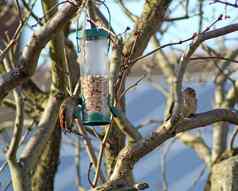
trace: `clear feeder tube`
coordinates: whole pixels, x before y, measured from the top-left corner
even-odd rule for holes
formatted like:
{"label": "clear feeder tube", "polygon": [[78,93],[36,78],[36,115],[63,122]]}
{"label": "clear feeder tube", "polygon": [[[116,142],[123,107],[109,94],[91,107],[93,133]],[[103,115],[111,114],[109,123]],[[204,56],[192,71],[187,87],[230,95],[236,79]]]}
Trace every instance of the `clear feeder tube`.
{"label": "clear feeder tube", "polygon": [[107,46],[108,46],[107,39],[98,39],[90,40],[84,39],[81,43],[81,53],[80,57],[81,63],[80,61],[81,77],[80,75],[81,83],[81,89],[84,100],[85,110],[84,114],[86,119],[92,114],[99,113],[107,117],[109,113],[108,102],[109,83],[108,78],[109,71],[108,67]]}

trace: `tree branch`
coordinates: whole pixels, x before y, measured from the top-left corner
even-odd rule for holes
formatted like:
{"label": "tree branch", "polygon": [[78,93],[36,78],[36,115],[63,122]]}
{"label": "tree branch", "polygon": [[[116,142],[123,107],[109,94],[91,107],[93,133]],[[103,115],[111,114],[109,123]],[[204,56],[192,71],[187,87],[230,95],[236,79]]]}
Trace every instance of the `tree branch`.
{"label": "tree branch", "polygon": [[226,1],[219,0],[215,0],[210,4],[218,3],[222,4],[226,6],[230,6],[236,8],[238,8],[238,6],[237,2],[233,3],[226,2]]}
{"label": "tree branch", "polygon": [[[146,0],[144,6],[143,11],[141,15],[139,20],[136,23],[136,25],[129,38],[130,39],[126,39],[125,44],[123,51],[124,55],[127,55],[132,46],[136,47],[131,54],[130,59],[134,59],[141,55],[146,47],[152,35],[156,32],[157,32],[161,25],[167,9],[171,2],[171,0]],[[136,33],[140,33],[139,38],[135,36]],[[134,44],[134,42],[136,38],[137,38],[135,45]]]}
{"label": "tree branch", "polygon": [[230,33],[234,32],[238,30],[238,22],[237,24],[233,24],[228,26],[217,29],[211,31],[199,33],[194,40],[187,50],[183,55],[180,60],[178,68],[177,77],[174,83],[173,91],[175,95],[175,109],[171,119],[172,124],[178,117],[181,109],[182,99],[182,85],[183,79],[186,69],[188,63],[190,58],[202,42],[211,39]]}
{"label": "tree branch", "polygon": [[47,141],[54,130],[58,115],[58,113],[62,100],[57,98],[58,97],[50,96],[48,103],[39,123],[36,133],[34,134],[28,142],[21,155],[20,161],[23,166],[25,171],[28,172],[33,169],[36,165],[42,153],[44,148],[47,143]]}
{"label": "tree branch", "polygon": [[[93,146],[83,125],[79,119],[75,119],[76,124],[79,131],[83,136],[83,140],[85,147],[85,148],[87,152],[91,162],[93,165],[95,169],[95,172],[98,166],[98,163],[94,148],[93,147]],[[99,167],[99,172],[98,170],[99,176],[102,182],[105,182],[105,177],[104,179],[103,173]]]}
{"label": "tree branch", "polygon": [[135,21],[139,18],[131,12],[126,6],[123,1],[124,0],[118,0],[118,2],[125,15],[133,22],[137,22]]}
{"label": "tree branch", "polygon": [[[6,154],[8,161],[14,164],[18,163],[17,162],[16,157],[17,150],[21,140],[22,131],[23,127],[24,119],[24,104],[22,96],[19,88],[18,88],[14,90],[13,93],[15,99],[16,111],[15,123],[11,140],[9,148]],[[5,68],[8,73],[12,68],[11,64],[9,63],[5,60],[4,63]]]}
{"label": "tree branch", "polygon": [[0,76],[0,101],[7,95],[9,91],[16,87],[17,85],[21,84],[34,74],[37,64],[38,59],[41,51],[52,37],[55,33],[55,32],[60,30],[64,25],[68,21],[72,18],[78,9],[78,4],[71,3],[67,3],[64,8],[60,11],[43,27],[38,32],[34,33],[29,43],[24,49],[20,59],[20,63],[14,69],[7,73]]}
{"label": "tree branch", "polygon": [[210,168],[212,163],[211,157],[211,153],[209,148],[205,142],[204,141],[202,137],[198,136],[196,136],[187,132],[183,132],[185,133],[179,133],[176,137],[186,145],[189,147],[191,147],[197,154],[200,159],[202,159],[208,168],[209,170]]}
{"label": "tree branch", "polygon": [[16,116],[14,128],[13,133],[13,138],[12,136],[11,142],[9,148],[7,152],[7,156],[8,160],[12,160],[12,162],[16,162],[16,155],[17,151],[21,138],[23,126],[24,118],[24,104],[23,99],[21,95],[19,88],[18,90],[14,90],[13,93],[15,98],[16,106]]}
{"label": "tree branch", "polygon": [[[168,130],[165,126],[167,124],[164,124],[149,136],[136,143],[132,146],[126,146],[120,153],[113,173],[110,178],[110,181],[122,181],[126,177],[133,167],[137,161],[152,151],[159,146],[164,142],[175,135],[174,133]],[[217,109],[210,111],[198,114],[197,114],[192,118],[186,118],[182,120],[182,121],[171,127],[175,130],[176,134],[197,128],[207,126],[220,121],[226,121],[234,124],[238,124],[238,113],[227,109]]]}
{"label": "tree branch", "polygon": [[139,141],[142,137],[142,136],[139,132],[131,123],[126,117],[123,112],[121,112],[117,109],[114,106],[112,109],[112,112],[114,115],[113,119],[118,128],[133,142]]}

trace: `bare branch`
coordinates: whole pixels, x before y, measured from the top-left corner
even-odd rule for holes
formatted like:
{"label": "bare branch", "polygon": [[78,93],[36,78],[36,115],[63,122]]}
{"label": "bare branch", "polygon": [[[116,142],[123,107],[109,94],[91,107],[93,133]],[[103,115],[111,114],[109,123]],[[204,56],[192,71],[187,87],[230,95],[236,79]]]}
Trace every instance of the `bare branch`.
{"label": "bare branch", "polygon": [[15,98],[16,106],[16,116],[14,128],[13,133],[13,137],[12,137],[10,145],[6,155],[7,155],[8,160],[11,160],[12,162],[16,162],[16,155],[18,147],[20,143],[22,131],[23,130],[24,114],[24,104],[23,99],[22,97],[19,89],[15,90],[13,92]]}
{"label": "bare branch", "polygon": [[[95,22],[97,21],[97,19],[95,9],[95,0],[88,0],[88,1],[87,5],[90,19],[91,22],[91,20]],[[93,23],[89,22],[93,25],[95,24]]]}
{"label": "bare branch", "polygon": [[195,190],[195,186],[197,185],[199,181],[206,171],[206,166],[204,165],[197,176],[193,178],[192,184],[188,190],[189,191],[194,191]]}
{"label": "bare branch", "polygon": [[150,0],[145,1],[145,2],[142,14],[141,13],[140,18],[136,23],[136,25],[129,38],[130,39],[126,39],[126,42],[123,51],[124,55],[127,55],[129,50],[130,50],[134,43],[136,36],[135,37],[136,32],[141,34],[137,41],[135,45],[136,49],[134,49],[131,55],[131,60],[132,60],[138,57],[142,54],[148,43],[152,35],[156,32],[157,32],[163,22],[163,19],[167,10],[167,9],[171,2],[171,0],[155,0],[157,1]]}
{"label": "bare branch", "polygon": [[[26,139],[29,134],[31,130],[28,130],[32,128],[32,127],[35,123],[33,121],[33,123],[29,125],[31,126],[27,128],[27,130],[22,137],[20,142],[19,145],[20,146],[24,144]],[[0,175],[3,171],[7,166],[7,161],[5,161],[0,167]]]}
{"label": "bare branch", "polygon": [[95,176],[93,182],[93,187],[96,187],[98,182],[99,173],[100,171],[101,165],[103,158],[103,156],[106,144],[108,140],[112,126],[110,123],[109,125],[107,125],[104,137],[103,136],[103,141],[102,141],[100,149],[98,158],[97,162],[97,166]]}
{"label": "bare branch", "polygon": [[[152,41],[155,46],[159,48],[161,48],[156,54],[155,57],[156,64],[158,64],[163,73],[167,79],[167,83],[169,84],[173,81],[171,79],[175,77],[176,73],[175,75],[174,67],[169,58],[162,49],[162,47],[160,46],[160,42],[156,35],[153,35]],[[164,61],[164,62],[160,60],[163,59]],[[181,41],[178,43],[182,43],[182,41]]]}
{"label": "bare branch", "polygon": [[[64,95],[64,94],[66,87],[66,80],[65,82],[66,76],[66,66],[67,64],[65,58],[65,50],[64,52],[65,47],[65,43],[63,31],[56,31],[54,36],[52,38],[49,45],[50,50],[51,64],[51,76],[52,80],[51,87],[51,93],[60,95]],[[48,0],[50,1],[46,1],[42,2],[43,8],[43,10],[45,14],[51,10],[51,14],[46,17],[46,21],[49,21],[58,11],[59,13],[57,6],[55,8],[55,4],[57,4],[57,1],[53,0]]]}
{"label": "bare branch", "polygon": [[57,97],[50,96],[49,100],[48,98],[48,103],[39,123],[36,133],[34,134],[28,142],[21,155],[21,164],[23,164],[25,168],[24,169],[27,173],[35,167],[40,156],[47,143],[47,141],[51,135],[55,127],[61,102],[62,102],[62,100],[57,98]]}
{"label": "bare branch", "polygon": [[83,187],[81,185],[80,167],[80,155],[81,149],[80,140],[81,139],[77,138],[75,144],[74,142],[75,152],[75,160],[76,174],[76,178],[75,182],[76,182],[77,191],[85,191]]}
{"label": "bare branch", "polygon": [[227,6],[232,6],[230,7],[238,8],[237,0],[235,3],[230,3],[226,1],[218,0],[212,0],[214,1],[210,3],[212,4],[217,3],[223,4]]}
{"label": "bare branch", "polygon": [[223,105],[221,106],[224,107],[233,107],[236,102],[237,102],[238,98],[238,80],[236,80],[235,85],[230,88],[225,97],[225,101]]}
{"label": "bare branch", "polygon": [[113,34],[114,37],[115,33],[112,27],[113,26],[109,26],[111,25],[110,21],[107,20],[107,19],[103,14],[98,7],[95,7],[95,10],[96,14],[102,23],[103,23],[104,27],[106,27],[109,31],[110,29],[110,34]]}
{"label": "bare branch", "polygon": [[[136,162],[150,152],[156,148],[164,142],[175,135],[174,132],[170,132],[164,123],[163,125],[150,135],[150,136],[143,139],[132,146],[128,147],[127,145],[120,153],[114,171],[110,178],[110,181],[122,181],[128,174]],[[234,111],[226,109],[217,109],[202,113],[197,114],[192,118],[186,118],[182,120],[182,121],[171,127],[177,133],[184,132],[193,129],[210,125],[216,122],[225,121],[235,124],[238,124],[238,113]]]}
{"label": "bare branch", "polygon": [[230,144],[229,143],[229,148],[230,150],[234,149],[234,146],[235,140],[238,134],[238,129],[237,126],[233,133],[231,137]]}
{"label": "bare branch", "polygon": [[208,170],[211,166],[211,153],[209,148],[202,138],[203,137],[197,136],[196,136],[187,132],[183,132],[185,133],[179,133],[176,137],[186,145],[189,147],[191,147],[197,154],[199,158],[203,160],[208,168]]}
{"label": "bare branch", "polygon": [[[16,156],[17,150],[20,144],[23,126],[24,120],[24,104],[22,96],[20,90],[20,88],[18,88],[13,91],[14,99],[15,97],[16,113],[15,122],[14,126],[13,133],[10,144],[9,148],[6,154],[8,162],[11,162],[12,164],[16,164],[17,160],[16,161]],[[8,72],[13,68],[10,63],[6,60],[4,60],[4,65],[7,72]]]}
{"label": "bare branch", "polygon": [[146,183],[145,182],[139,183],[133,185],[127,186],[129,185],[125,185],[115,182],[114,183],[113,181],[108,184],[95,188],[93,191],[113,191],[111,190],[116,191],[136,191],[145,190],[149,188],[149,185]]}
{"label": "bare branch", "polygon": [[38,23],[42,26],[43,26],[43,23],[42,23],[40,18],[34,13],[31,7],[29,7],[28,3],[24,0],[22,0],[22,3],[23,5],[29,13],[37,22]]}
{"label": "bare branch", "polygon": [[127,5],[125,5],[123,0],[118,0],[118,2],[124,13],[131,21],[136,22],[136,20],[139,18],[131,12],[126,6]]}
{"label": "bare branch", "polygon": [[113,116],[114,114],[113,120],[116,124],[118,128],[120,128],[121,131],[131,139],[131,141],[135,142],[141,139],[142,137],[142,136],[139,132],[131,123],[126,117],[123,113],[124,112],[121,112],[114,107],[112,109]]}
{"label": "bare branch", "polygon": [[238,30],[238,24],[234,24],[228,26],[217,29],[210,31],[204,30],[206,31],[199,34],[198,34],[192,43],[187,50],[183,55],[181,58],[179,63],[177,77],[175,83],[174,81],[174,86],[173,91],[175,94],[175,108],[173,116],[172,114],[172,120],[171,118],[172,124],[178,117],[181,109],[182,99],[182,83],[184,74],[186,70],[187,65],[189,62],[189,60],[193,53],[194,53],[201,43],[207,40],[211,39],[228,34],[234,32]]}
{"label": "bare branch", "polygon": [[200,56],[198,57],[191,57],[190,60],[201,60],[206,59],[206,60],[210,59],[214,59],[223,60],[231,62],[238,63],[238,61],[236,60],[231,59],[220,56]]}
{"label": "bare branch", "polygon": [[[116,83],[117,91],[120,94],[123,88],[122,87],[122,83],[123,85],[128,75],[130,71],[130,70],[134,63],[130,61],[141,55],[146,47],[151,37],[160,27],[168,7],[170,5],[171,1],[158,0],[156,1],[148,0],[150,1],[145,1],[144,7],[140,19],[137,20],[136,25],[130,36],[126,41],[124,48],[123,47],[124,62],[122,66],[121,75],[119,75],[119,83]],[[150,27],[153,26],[155,27]],[[118,95],[117,98],[119,97]]]}
{"label": "bare branch", "polygon": [[[83,136],[83,140],[85,147],[85,148],[87,152],[91,162],[96,170],[98,165],[98,164],[96,155],[92,144],[85,129],[83,125],[79,119],[75,119],[75,121],[79,131]],[[103,183],[104,181],[105,183],[105,179],[101,170],[99,170],[99,176]]]}
{"label": "bare branch", "polygon": [[20,5],[19,0],[15,0],[17,7],[18,13],[21,23],[23,23],[24,22],[22,12]]}
{"label": "bare branch", "polygon": [[6,58],[6,56],[8,52],[16,42],[19,38],[21,33],[21,31],[24,25],[24,23],[20,23],[15,32],[12,38],[5,48],[5,49],[0,51],[0,64],[3,60],[5,56]]}
{"label": "bare branch", "polygon": [[39,55],[41,51],[52,37],[56,31],[59,31],[64,25],[64,24],[72,18],[78,9],[78,8],[77,4],[73,4],[71,1],[71,3],[67,3],[64,8],[60,11],[42,28],[38,32],[34,33],[30,41],[26,47],[24,49],[20,59],[20,63],[14,69],[7,73],[0,76],[0,102],[7,94],[7,93],[18,85],[23,83],[24,82],[31,76],[34,74],[36,68]]}
{"label": "bare branch", "polygon": [[145,53],[147,54],[141,56],[129,61],[129,63],[135,63],[140,60],[153,54],[161,49],[171,46],[178,45],[186,42],[191,40],[195,38],[194,34],[192,37],[187,38],[187,39],[172,43],[167,43],[169,44],[162,45],[148,53]]}
{"label": "bare branch", "polygon": [[157,124],[161,124],[164,122],[162,120],[154,119],[148,119],[144,121],[135,128],[139,129],[142,128],[146,126],[154,124],[159,125]]}
{"label": "bare branch", "polygon": [[145,79],[146,75],[144,74],[143,76],[139,78],[136,82],[131,85],[126,89],[125,89],[123,93],[122,91],[122,95],[121,93],[119,100],[120,99],[125,95],[126,95],[126,94],[130,89],[134,88],[139,85],[139,83]]}
{"label": "bare branch", "polygon": [[163,191],[168,191],[168,183],[166,173],[166,167],[167,157],[169,153],[169,152],[173,145],[176,140],[177,139],[172,139],[171,142],[168,143],[168,145],[166,145],[162,148],[161,157],[160,163],[161,173],[163,181]]}

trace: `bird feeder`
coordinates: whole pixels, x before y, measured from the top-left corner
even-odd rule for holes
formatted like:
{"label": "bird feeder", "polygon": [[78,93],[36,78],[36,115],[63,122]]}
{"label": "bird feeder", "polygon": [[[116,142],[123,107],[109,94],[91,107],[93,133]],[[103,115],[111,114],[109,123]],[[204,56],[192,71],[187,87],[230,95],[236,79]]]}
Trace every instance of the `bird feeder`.
{"label": "bird feeder", "polygon": [[109,110],[108,104],[109,88],[109,71],[107,51],[108,51],[108,33],[101,29],[95,27],[90,29],[86,29],[82,32],[80,40],[80,71],[81,91],[83,103],[82,120],[85,125],[92,126],[96,126],[105,125],[110,123]]}

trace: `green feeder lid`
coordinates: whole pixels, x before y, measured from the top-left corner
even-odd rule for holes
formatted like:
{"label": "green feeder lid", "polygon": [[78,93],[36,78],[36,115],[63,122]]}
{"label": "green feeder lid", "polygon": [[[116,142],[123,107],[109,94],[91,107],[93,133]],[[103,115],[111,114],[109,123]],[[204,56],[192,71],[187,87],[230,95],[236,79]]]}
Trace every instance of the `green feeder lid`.
{"label": "green feeder lid", "polygon": [[108,38],[108,34],[109,36],[108,32],[104,31],[106,30],[95,28],[90,28],[92,29],[87,29],[81,32],[80,37],[81,38],[86,38],[84,39],[88,40],[103,39]]}
{"label": "green feeder lid", "polygon": [[89,113],[87,119],[83,121],[83,124],[89,126],[95,126],[106,125],[110,123],[110,118],[108,116],[101,114],[103,113],[97,112],[91,112],[93,113]]}

